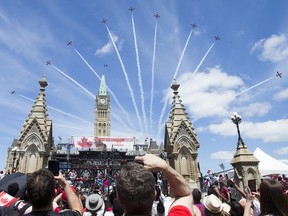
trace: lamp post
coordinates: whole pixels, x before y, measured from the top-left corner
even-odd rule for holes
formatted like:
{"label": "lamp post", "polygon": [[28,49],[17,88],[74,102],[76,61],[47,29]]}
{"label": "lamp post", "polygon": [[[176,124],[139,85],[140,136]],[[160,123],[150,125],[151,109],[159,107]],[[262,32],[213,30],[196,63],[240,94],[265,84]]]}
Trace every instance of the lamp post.
{"label": "lamp post", "polygon": [[240,132],[239,125],[242,121],[240,114],[239,116],[237,112],[234,112],[231,117],[232,122],[236,125],[238,136],[237,149],[240,149],[241,147],[246,148],[245,144],[242,139],[241,136]]}
{"label": "lamp post", "polygon": [[13,154],[12,169],[12,173],[15,167],[14,166],[16,158],[17,150],[18,152],[18,147],[14,147],[12,150]]}

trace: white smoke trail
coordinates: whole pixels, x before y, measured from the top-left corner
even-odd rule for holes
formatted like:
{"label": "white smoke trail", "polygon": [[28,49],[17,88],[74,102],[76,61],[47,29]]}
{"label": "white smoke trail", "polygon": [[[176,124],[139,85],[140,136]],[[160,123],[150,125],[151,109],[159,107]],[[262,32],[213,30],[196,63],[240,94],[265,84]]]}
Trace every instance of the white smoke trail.
{"label": "white smoke trail", "polygon": [[61,70],[56,67],[57,66],[52,65],[53,68],[55,69],[70,80],[71,81],[79,87],[94,99],[95,99],[95,96],[89,91],[79,83],[68,75]]}
{"label": "white smoke trail", "polygon": [[157,29],[158,25],[156,20],[154,35],[154,39],[153,52],[152,65],[151,82],[151,92],[150,109],[150,131],[152,131],[153,130],[152,125],[153,109],[154,90],[154,83],[155,67],[155,63],[156,49],[157,33]]}
{"label": "white smoke trail", "polygon": [[133,90],[132,90],[127,73],[121,57],[119,53],[118,49],[115,43],[112,35],[107,25],[106,24],[106,28],[107,30],[113,45],[116,52],[119,60],[125,77],[128,87],[131,97],[132,101],[136,114],[138,120],[139,126],[141,129],[142,132],[143,130],[139,113],[136,103]]}
{"label": "white smoke trail", "polygon": [[269,81],[274,78],[276,77],[273,77],[275,76],[271,77],[253,86],[240,92],[235,95],[235,97],[236,97],[254,88]]}
{"label": "white smoke trail", "polygon": [[[127,112],[126,111],[120,103],[112,90],[111,91],[107,84],[106,86],[108,91],[111,95],[115,101],[118,106],[125,115],[128,122],[130,126],[131,127],[133,128],[134,127]],[[75,47],[74,50],[80,57],[89,68],[100,81],[101,81],[101,79],[99,75],[97,73],[90,65],[80,53]],[[117,117],[119,122],[122,123],[124,122],[118,117]]]}
{"label": "white smoke trail", "polygon": [[[183,49],[177,65],[173,78],[171,82],[171,86],[172,84],[174,79],[176,79],[177,74],[183,58],[189,42],[190,40],[190,38],[192,34],[193,30],[191,30],[186,41],[185,45]],[[163,125],[162,120],[164,116],[165,112],[167,108],[168,102],[168,98],[166,101],[165,99],[164,105],[161,111],[158,123],[158,130],[161,130],[161,125]]]}
{"label": "white smoke trail", "polygon": [[209,54],[215,43],[214,41],[213,43],[203,57],[200,62],[195,69],[190,78],[190,80],[192,80],[197,72],[198,72],[199,68],[200,68],[207,56]]}
{"label": "white smoke trail", "polygon": [[145,108],[144,93],[143,89],[141,73],[141,69],[139,55],[138,47],[137,43],[137,39],[134,20],[133,14],[131,14],[132,26],[133,30],[134,42],[135,48],[136,58],[138,73],[138,79],[140,91],[141,97],[141,104],[143,116],[144,122],[145,133],[147,133],[148,128],[147,127],[147,120]]}
{"label": "white smoke trail", "polygon": [[[83,90],[94,99],[95,99],[95,96],[89,91],[84,87],[72,78],[62,71],[55,66],[53,65],[51,66],[55,68],[55,69],[66,77],[73,82],[79,87]],[[121,121],[119,117],[112,112],[112,114],[111,112],[112,116],[122,124],[123,124],[123,126],[128,127],[125,124],[124,125],[122,120]]]}
{"label": "white smoke trail", "polygon": [[182,61],[184,55],[191,37],[193,30],[191,30],[186,41],[184,48],[181,54],[180,58],[178,62],[178,64],[176,68],[176,70],[173,77],[171,84],[172,84],[173,80],[176,79],[177,74],[179,70],[180,65]]}
{"label": "white smoke trail", "polygon": [[[69,116],[76,119],[89,124],[92,125],[93,125],[92,123],[85,120],[81,118],[71,114],[63,111],[59,109],[55,108],[51,106],[47,106],[48,108],[61,113],[65,115]],[[34,100],[30,98],[25,96],[18,93],[15,94],[21,97],[30,101],[34,102]]]}

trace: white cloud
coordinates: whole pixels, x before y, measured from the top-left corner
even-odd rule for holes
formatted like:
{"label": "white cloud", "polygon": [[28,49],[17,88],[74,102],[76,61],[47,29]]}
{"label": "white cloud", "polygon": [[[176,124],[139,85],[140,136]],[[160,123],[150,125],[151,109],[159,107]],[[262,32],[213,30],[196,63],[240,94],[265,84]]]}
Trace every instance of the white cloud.
{"label": "white cloud", "polygon": [[266,39],[262,39],[256,42],[253,47],[252,46],[251,52],[259,51],[260,52],[258,56],[261,61],[270,61],[276,63],[274,62],[279,62],[287,58],[288,56],[288,42],[286,36],[283,34],[277,35],[273,34],[270,38]]}
{"label": "white cloud", "polygon": [[277,93],[273,96],[273,99],[277,101],[282,101],[288,99],[288,88],[286,89],[285,89]]}
{"label": "white cloud", "polygon": [[238,112],[241,113],[247,117],[259,116],[263,116],[267,114],[271,109],[272,108],[270,104],[266,103],[252,103],[246,106],[241,106],[238,108],[237,109]]}
{"label": "white cloud", "polygon": [[179,90],[181,97],[187,108],[194,118],[199,118],[211,116],[226,116],[229,112],[228,108],[230,103],[235,99],[236,90],[240,88],[243,84],[243,81],[238,77],[229,75],[221,70],[219,66],[213,68],[209,68],[207,73],[200,72],[195,75],[193,79],[191,79],[193,73],[190,72],[182,74],[176,82],[181,83]]}
{"label": "white cloud", "polygon": [[[109,39],[107,43],[102,47],[96,50],[95,55],[101,56],[105,55],[109,53],[113,50],[113,44],[109,36]],[[116,45],[119,40],[119,37],[116,35],[112,33],[111,34],[113,39]],[[121,47],[121,42],[117,48],[120,49]]]}
{"label": "white cloud", "polygon": [[[245,122],[241,123],[240,128],[241,136],[246,138],[253,139],[260,139],[264,141],[265,142],[281,142],[288,141],[288,138],[286,134],[286,129],[288,126],[288,119],[284,119],[280,120],[272,121],[260,122],[262,123]],[[207,128],[211,133],[218,134],[224,136],[235,136],[236,134],[236,129],[234,130],[232,129],[233,125],[232,124],[229,120],[225,121],[220,124],[212,124],[207,127]]]}
{"label": "white cloud", "polygon": [[235,152],[233,151],[217,151],[219,152],[215,152],[210,155],[211,160],[212,159],[216,159],[225,160],[230,162],[233,158]]}
{"label": "white cloud", "polygon": [[288,146],[287,146],[283,148],[281,148],[276,150],[275,153],[280,154],[278,155],[283,155],[288,154]]}

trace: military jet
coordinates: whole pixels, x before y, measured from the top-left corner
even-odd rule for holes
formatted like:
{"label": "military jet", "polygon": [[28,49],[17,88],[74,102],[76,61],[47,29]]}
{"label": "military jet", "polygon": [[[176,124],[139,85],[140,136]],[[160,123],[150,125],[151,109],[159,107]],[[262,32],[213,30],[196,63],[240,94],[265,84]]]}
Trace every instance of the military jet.
{"label": "military jet", "polygon": [[104,67],[108,67],[108,64],[104,64]]}
{"label": "military jet", "polygon": [[214,36],[214,37],[216,41],[221,39],[220,38],[219,36],[218,36]]}
{"label": "military jet", "polygon": [[131,12],[133,12],[134,9],[136,9],[131,6],[128,10]]}
{"label": "military jet", "polygon": [[158,14],[156,14],[153,16],[157,19],[161,16]]}
{"label": "military jet", "polygon": [[191,24],[192,28],[196,28],[197,27],[196,23],[193,23]]}
{"label": "military jet", "polygon": [[276,77],[278,77],[282,78],[282,72],[281,74],[278,70],[276,73]]}
{"label": "military jet", "polygon": [[14,90],[10,92],[12,93],[10,94],[13,94],[17,91]]}
{"label": "military jet", "polygon": [[46,63],[46,65],[50,65],[51,64],[51,60],[48,60]]}
{"label": "military jet", "polygon": [[107,20],[108,19],[103,19],[101,22],[101,23],[106,24]]}
{"label": "military jet", "polygon": [[67,47],[69,45],[72,45],[72,41],[68,41],[67,43]]}

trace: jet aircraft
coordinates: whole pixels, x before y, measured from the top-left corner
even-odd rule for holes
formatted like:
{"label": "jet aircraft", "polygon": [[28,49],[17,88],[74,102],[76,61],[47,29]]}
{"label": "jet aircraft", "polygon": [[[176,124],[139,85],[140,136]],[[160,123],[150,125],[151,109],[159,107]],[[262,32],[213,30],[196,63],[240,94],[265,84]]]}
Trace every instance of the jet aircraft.
{"label": "jet aircraft", "polygon": [[216,41],[221,39],[220,38],[219,36],[218,36],[214,36],[214,37]]}
{"label": "jet aircraft", "polygon": [[193,23],[191,24],[192,28],[196,28],[197,27],[196,23]]}
{"label": "jet aircraft", "polygon": [[108,67],[108,64],[104,64],[104,67]]}
{"label": "jet aircraft", "polygon": [[276,73],[276,77],[278,77],[282,78],[282,72],[281,74],[278,70]]}
{"label": "jet aircraft", "polygon": [[15,90],[11,91],[11,94],[14,94],[15,92]]}
{"label": "jet aircraft", "polygon": [[72,45],[72,41],[68,41],[67,43],[67,47],[69,45]]}
{"label": "jet aircraft", "polygon": [[128,10],[131,12],[133,12],[134,9],[136,9],[131,6]]}
{"label": "jet aircraft", "polygon": [[103,19],[101,22],[101,23],[106,24],[107,20],[108,19]]}
{"label": "jet aircraft", "polygon": [[161,16],[158,14],[156,14],[153,16],[157,19]]}
{"label": "jet aircraft", "polygon": [[51,64],[51,60],[48,60],[46,63],[46,65],[50,65]]}

